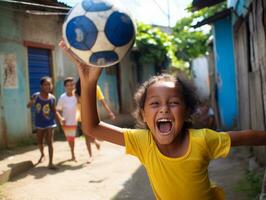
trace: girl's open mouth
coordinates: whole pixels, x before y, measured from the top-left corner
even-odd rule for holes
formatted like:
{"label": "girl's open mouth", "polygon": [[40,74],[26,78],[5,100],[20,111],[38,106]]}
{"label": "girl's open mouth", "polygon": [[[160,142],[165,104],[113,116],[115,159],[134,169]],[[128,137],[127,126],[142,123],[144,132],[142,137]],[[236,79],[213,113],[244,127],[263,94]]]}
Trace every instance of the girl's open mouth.
{"label": "girl's open mouth", "polygon": [[160,132],[161,133],[164,135],[167,135],[172,129],[172,125],[173,127],[172,122],[172,120],[168,119],[160,119],[156,122],[157,128]]}

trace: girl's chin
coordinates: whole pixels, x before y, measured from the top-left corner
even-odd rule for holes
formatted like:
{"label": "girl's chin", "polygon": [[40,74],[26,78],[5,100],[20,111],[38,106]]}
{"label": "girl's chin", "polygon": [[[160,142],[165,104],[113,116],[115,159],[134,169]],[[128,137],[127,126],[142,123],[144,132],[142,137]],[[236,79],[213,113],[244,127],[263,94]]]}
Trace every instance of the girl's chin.
{"label": "girl's chin", "polygon": [[173,140],[171,132],[163,133],[161,132],[157,132],[155,138],[156,136],[156,139],[158,143],[163,145],[172,143]]}
{"label": "girl's chin", "polygon": [[162,145],[163,146],[172,144],[172,140],[168,139],[167,140],[165,139],[157,139],[157,141],[158,145]]}

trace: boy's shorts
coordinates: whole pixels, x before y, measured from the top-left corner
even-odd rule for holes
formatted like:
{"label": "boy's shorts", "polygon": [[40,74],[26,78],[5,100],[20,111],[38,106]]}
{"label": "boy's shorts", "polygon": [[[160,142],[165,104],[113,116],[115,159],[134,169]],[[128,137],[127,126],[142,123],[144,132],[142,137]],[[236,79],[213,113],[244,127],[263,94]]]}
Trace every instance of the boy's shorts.
{"label": "boy's shorts", "polygon": [[78,127],[74,125],[72,126],[64,125],[63,128],[65,136],[68,142],[69,140],[70,142],[75,140],[76,132],[76,128]]}

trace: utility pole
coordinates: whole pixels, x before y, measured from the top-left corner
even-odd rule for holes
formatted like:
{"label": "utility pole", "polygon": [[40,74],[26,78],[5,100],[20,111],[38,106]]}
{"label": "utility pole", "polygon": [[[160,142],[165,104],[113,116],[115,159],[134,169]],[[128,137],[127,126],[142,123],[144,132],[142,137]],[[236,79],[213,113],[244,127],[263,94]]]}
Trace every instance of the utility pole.
{"label": "utility pole", "polygon": [[167,13],[168,23],[168,27],[170,27],[171,26],[170,21],[170,0],[167,0]]}

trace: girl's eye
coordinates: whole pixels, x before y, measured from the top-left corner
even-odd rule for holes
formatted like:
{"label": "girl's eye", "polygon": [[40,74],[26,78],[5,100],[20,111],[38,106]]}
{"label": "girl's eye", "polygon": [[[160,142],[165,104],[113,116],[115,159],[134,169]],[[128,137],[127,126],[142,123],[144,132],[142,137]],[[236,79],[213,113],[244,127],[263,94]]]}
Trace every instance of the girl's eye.
{"label": "girl's eye", "polygon": [[159,104],[159,102],[158,102],[150,102],[150,104],[148,105],[155,106]]}
{"label": "girl's eye", "polygon": [[181,103],[178,101],[173,101],[168,104],[172,105],[179,105]]}

